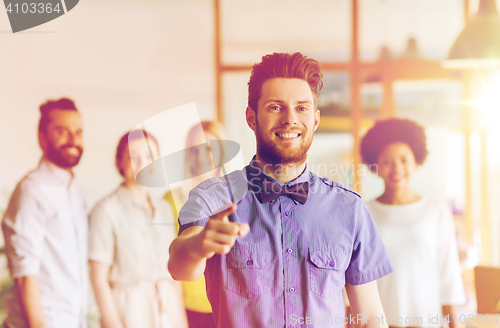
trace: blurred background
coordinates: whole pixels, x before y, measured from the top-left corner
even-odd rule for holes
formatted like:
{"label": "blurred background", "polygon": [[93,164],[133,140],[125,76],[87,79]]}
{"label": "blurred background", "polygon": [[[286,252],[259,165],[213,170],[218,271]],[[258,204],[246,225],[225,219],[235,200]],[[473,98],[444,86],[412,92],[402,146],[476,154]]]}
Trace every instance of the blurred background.
{"label": "blurred background", "polygon": [[[360,138],[376,119],[395,116],[414,119],[426,128],[429,156],[412,181],[415,191],[449,203],[455,215],[462,263],[469,301],[463,311],[476,312],[472,269],[476,264],[500,266],[500,156],[497,147],[500,136],[500,19],[493,0],[158,0],[86,0],[60,18],[29,30],[12,34],[6,12],[0,10],[0,215],[4,211],[16,183],[30,170],[36,167],[41,155],[37,140],[38,106],[47,100],[67,96],[75,101],[83,117],[85,149],[82,160],[75,171],[90,210],[97,200],[116,188],[121,179],[114,166],[115,149],[120,136],[147,119],[172,108],[195,102],[201,120],[221,120],[228,133],[228,138],[239,143],[246,164],[255,152],[255,139],[244,118],[247,99],[247,84],[251,68],[263,55],[274,52],[300,52],[321,62],[324,75],[324,87],[319,100],[321,123],[309,153],[309,169],[315,173],[343,183],[360,192],[365,200],[373,199],[383,191],[383,182],[361,165],[357,149]],[[189,127],[173,122],[164,128],[178,140],[184,140]],[[0,279],[9,287],[5,256],[0,256]],[[489,19],[486,30],[480,23]],[[481,41],[487,49],[480,52]],[[2,287],[0,298],[8,288]],[[154,190],[160,195],[166,190]]]}

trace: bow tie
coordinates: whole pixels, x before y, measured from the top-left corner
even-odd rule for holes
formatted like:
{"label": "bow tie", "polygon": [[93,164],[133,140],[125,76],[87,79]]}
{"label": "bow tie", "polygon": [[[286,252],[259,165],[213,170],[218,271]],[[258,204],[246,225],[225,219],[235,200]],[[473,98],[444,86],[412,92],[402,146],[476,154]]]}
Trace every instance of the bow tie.
{"label": "bow tie", "polygon": [[308,182],[298,183],[290,187],[284,185],[282,188],[279,184],[269,181],[265,180],[262,184],[262,190],[260,193],[263,202],[267,202],[272,201],[279,197],[280,195],[284,195],[292,199],[292,200],[300,202],[301,204],[305,204],[307,200],[308,196],[309,184]]}

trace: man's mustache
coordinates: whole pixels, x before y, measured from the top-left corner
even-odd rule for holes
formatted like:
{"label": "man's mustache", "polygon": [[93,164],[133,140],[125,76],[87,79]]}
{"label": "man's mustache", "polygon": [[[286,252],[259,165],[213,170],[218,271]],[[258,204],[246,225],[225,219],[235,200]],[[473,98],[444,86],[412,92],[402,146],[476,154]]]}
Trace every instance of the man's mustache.
{"label": "man's mustache", "polygon": [[83,148],[79,146],[71,144],[66,144],[59,147],[60,151],[61,150],[69,148],[77,148],[81,154],[83,152]]}

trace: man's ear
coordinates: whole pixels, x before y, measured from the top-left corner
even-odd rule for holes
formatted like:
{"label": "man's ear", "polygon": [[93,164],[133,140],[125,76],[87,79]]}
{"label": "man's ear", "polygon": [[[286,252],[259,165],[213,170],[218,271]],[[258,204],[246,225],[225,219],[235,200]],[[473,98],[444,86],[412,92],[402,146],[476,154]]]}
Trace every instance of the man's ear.
{"label": "man's ear", "polygon": [[246,120],[249,127],[255,132],[256,132],[256,113],[253,109],[248,106],[247,105],[246,112]]}
{"label": "man's ear", "polygon": [[319,125],[320,121],[320,110],[316,109],[314,115],[314,131],[316,131]]}

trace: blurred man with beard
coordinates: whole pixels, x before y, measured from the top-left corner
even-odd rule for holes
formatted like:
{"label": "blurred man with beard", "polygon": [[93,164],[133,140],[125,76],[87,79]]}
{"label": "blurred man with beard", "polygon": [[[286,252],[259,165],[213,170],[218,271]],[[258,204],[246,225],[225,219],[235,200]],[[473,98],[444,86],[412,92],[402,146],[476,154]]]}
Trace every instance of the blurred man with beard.
{"label": "blurred man with beard", "polygon": [[86,316],[88,276],[87,263],[88,223],[83,196],[75,181],[72,168],[79,163],[83,150],[81,117],[73,101],[65,97],[55,101],[48,101],[40,106],[41,116],[39,123],[38,140],[43,153],[38,168],[26,175],[15,188],[2,221],[2,227],[9,270],[15,284],[15,288],[6,302],[7,315],[6,326],[10,328],[39,327],[86,327]]}
{"label": "blurred man with beard", "polygon": [[[276,53],[262,57],[262,62],[253,66],[249,84],[249,94],[245,120],[256,136],[257,153],[243,170],[233,172],[224,177],[205,180],[192,190],[188,199],[179,214],[180,231],[170,248],[169,269],[175,280],[193,280],[205,273],[208,296],[218,328],[283,327],[343,327],[348,322],[357,326],[387,327],[375,280],[390,273],[394,268],[372,218],[358,194],[340,184],[317,176],[308,170],[306,165],[307,153],[320,120],[317,101],[322,85],[322,75],[318,62],[299,53],[291,54]],[[354,320],[345,319],[343,296],[344,285],[354,313]]]}

